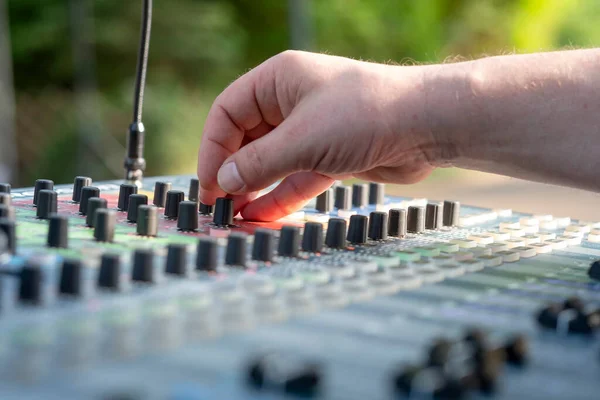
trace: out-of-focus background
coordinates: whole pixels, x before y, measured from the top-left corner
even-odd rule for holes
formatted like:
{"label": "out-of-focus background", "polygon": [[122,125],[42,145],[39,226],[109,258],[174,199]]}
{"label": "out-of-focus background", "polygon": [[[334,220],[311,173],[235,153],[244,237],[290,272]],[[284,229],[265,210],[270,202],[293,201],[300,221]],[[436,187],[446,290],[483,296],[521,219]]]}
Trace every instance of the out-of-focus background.
{"label": "out-of-focus background", "polygon": [[[469,58],[515,51],[524,52],[562,48],[569,46],[586,47],[600,45],[600,0],[591,0],[155,0],[144,118],[147,131],[146,149],[147,175],[193,173],[203,122],[213,99],[230,81],[267,58],[289,48],[299,48],[376,61],[435,62],[458,56]],[[90,175],[96,180],[121,178],[127,127],[130,122],[141,10],[141,0],[0,0],[0,180],[10,180],[14,186],[31,186],[36,178],[49,178],[61,183],[71,181],[74,175]],[[593,217],[599,196],[574,190],[532,184],[496,176],[456,170],[441,170],[423,183],[395,189],[400,194],[437,198],[451,197],[470,203],[554,212],[573,209],[572,216]]]}

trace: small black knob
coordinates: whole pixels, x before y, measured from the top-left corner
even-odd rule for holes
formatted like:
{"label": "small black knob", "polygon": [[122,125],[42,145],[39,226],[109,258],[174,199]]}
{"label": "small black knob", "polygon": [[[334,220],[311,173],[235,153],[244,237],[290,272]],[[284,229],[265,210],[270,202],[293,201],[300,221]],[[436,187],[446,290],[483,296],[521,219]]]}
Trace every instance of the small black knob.
{"label": "small black knob", "polygon": [[375,240],[383,240],[387,238],[388,234],[388,215],[384,212],[377,212],[371,212],[369,218],[369,231],[368,235],[370,239]]}
{"label": "small black knob", "polygon": [[11,185],[7,183],[0,183],[0,193],[5,193],[10,194],[11,192]]}
{"label": "small black knob", "polygon": [[177,190],[171,190],[167,192],[167,198],[164,213],[165,217],[172,219],[177,219],[178,215],[179,207],[179,203],[183,201],[185,196],[183,191]]}
{"label": "small black knob", "polygon": [[401,237],[406,235],[407,224],[406,210],[402,209],[389,209],[388,233],[390,236]]}
{"label": "small black knob", "polygon": [[425,219],[424,217],[425,211],[424,207],[410,206],[407,213],[407,231],[411,233],[423,233],[425,226]]}
{"label": "small black knob", "polygon": [[443,226],[457,226],[459,222],[460,208],[460,202],[454,201],[444,201],[443,206]]}
{"label": "small black knob", "polygon": [[129,203],[129,197],[134,194],[137,194],[139,188],[134,184],[129,184],[125,183],[120,185],[119,195],[118,200],[118,204],[117,208],[121,211],[127,211]]}
{"label": "small black knob", "polygon": [[274,250],[274,234],[272,230],[260,228],[255,230],[254,235],[254,239],[252,253],[252,259],[259,261],[268,262],[272,261]]}
{"label": "small black knob", "polygon": [[60,275],[59,294],[78,296],[82,295],[83,285],[83,267],[81,261],[76,259],[65,259],[62,264]]}
{"label": "small black knob", "polygon": [[347,210],[351,209],[352,205],[352,197],[351,188],[346,186],[337,186],[335,189],[335,208],[342,210]]}
{"label": "small black knob", "polygon": [[173,275],[182,276],[187,275],[187,250],[186,245],[177,243],[173,243],[168,245],[167,257],[166,264],[165,273]]}
{"label": "small black knob", "polygon": [[183,201],[179,203],[179,207],[177,225],[178,229],[184,231],[194,231],[198,229],[198,203],[191,201]]}
{"label": "small black knob", "polygon": [[157,235],[158,229],[158,215],[157,208],[154,206],[142,205],[138,207],[137,227],[136,227],[138,235],[144,236],[148,236],[152,237]]}
{"label": "small black knob", "polygon": [[213,207],[212,205],[208,205],[201,203],[199,203],[199,213],[202,215],[208,216],[212,214],[213,212]]}
{"label": "small black knob", "polygon": [[11,254],[16,254],[16,230],[15,221],[12,219],[4,218],[0,218],[0,229],[5,235],[7,239],[7,245],[8,249]]}
{"label": "small black knob", "polygon": [[155,276],[153,264],[154,260],[154,252],[150,249],[136,249],[133,254],[133,260],[132,275],[131,280],[137,282],[151,283],[155,282]]}
{"label": "small black knob", "polygon": [[328,225],[326,234],[325,243],[328,247],[337,249],[346,248],[346,236],[347,224],[344,219],[336,218],[332,218],[328,220]]}
{"label": "small black knob", "polygon": [[65,216],[54,214],[49,217],[49,225],[47,237],[47,243],[48,247],[57,248],[68,248],[68,218]]}
{"label": "small black knob", "polygon": [[321,223],[313,222],[306,222],[304,226],[302,241],[302,250],[306,252],[317,253],[322,252],[323,242],[323,226]]}
{"label": "small black knob", "polygon": [[167,192],[171,190],[171,186],[172,186],[170,182],[156,182],[155,185],[153,199],[153,204],[158,207],[165,207],[167,198]]}
{"label": "small black knob", "polygon": [[198,202],[199,188],[199,180],[195,178],[191,178],[189,187],[188,196],[188,200],[191,201]]}
{"label": "small black knob", "polygon": [[38,204],[38,196],[40,191],[43,190],[53,190],[54,186],[54,182],[51,180],[44,179],[40,179],[35,182],[34,193],[33,204],[36,205]]}
{"label": "small black knob", "polygon": [[127,212],[127,220],[131,222],[137,222],[138,210],[139,206],[148,204],[148,199],[147,195],[141,194],[134,194],[129,197],[129,202]]}
{"label": "small black knob", "polygon": [[588,270],[588,276],[592,279],[599,281],[600,281],[600,260],[598,260],[593,262],[590,266]]}
{"label": "small black knob", "polygon": [[280,234],[278,246],[278,255],[284,257],[297,257],[299,252],[300,242],[300,231],[298,227],[294,226],[283,226],[280,231]]}
{"label": "small black knob", "polygon": [[19,299],[20,301],[32,304],[38,304],[42,303],[43,295],[42,291],[43,277],[41,268],[37,265],[25,265],[20,272]]}
{"label": "small black knob", "polygon": [[121,259],[119,255],[106,253],[102,255],[100,268],[98,276],[98,287],[115,291],[118,291],[122,289],[121,276]]}
{"label": "small black knob", "polygon": [[385,184],[373,182],[369,184],[369,204],[374,205],[380,205],[384,203],[385,197]]}
{"label": "small black knob", "polygon": [[227,243],[225,259],[225,265],[241,266],[245,266],[246,262],[247,246],[247,235],[243,233],[236,232],[229,234]]}
{"label": "small black knob", "polygon": [[217,198],[216,203],[214,208],[213,223],[218,226],[227,226],[233,224],[233,199],[227,198]]}
{"label": "small black knob", "polygon": [[439,216],[442,210],[439,204],[430,203],[426,205],[425,218],[425,229],[435,230],[441,228],[438,224],[440,220]]}
{"label": "small black knob", "polygon": [[355,244],[365,244],[367,237],[368,221],[368,217],[361,215],[356,214],[351,216],[349,225],[348,229],[347,238],[348,242]]}
{"label": "small black knob", "polygon": [[15,213],[15,208],[11,206],[1,205],[0,206],[0,218],[4,218],[12,220],[15,220],[15,216],[16,212]]}
{"label": "small black knob", "polygon": [[112,242],[114,238],[115,227],[116,221],[116,214],[114,211],[106,209],[97,209],[95,213],[94,226],[94,237],[97,241],[104,242]]}
{"label": "small black knob", "polygon": [[352,206],[359,208],[366,206],[368,202],[368,184],[354,184],[352,187]]}
{"label": "small black knob", "polygon": [[321,213],[328,213],[332,211],[334,207],[334,201],[333,189],[330,188],[320,194],[316,198],[316,209]]}
{"label": "small black knob", "polygon": [[83,187],[90,186],[92,185],[92,179],[88,177],[78,176],[74,179],[73,191],[72,196],[72,201],[79,203],[81,198],[81,191]]}
{"label": "small black knob", "polygon": [[197,247],[196,268],[198,270],[207,272],[212,271],[216,271],[217,267],[218,259],[218,245],[217,241],[213,238],[207,237],[203,237],[199,239]]}
{"label": "small black knob", "polygon": [[9,193],[4,193],[0,192],[0,205],[11,206],[12,201],[11,196]]}
{"label": "small black knob", "polygon": [[107,200],[99,197],[90,197],[87,202],[86,213],[87,211],[86,220],[86,225],[90,227],[94,227],[95,219],[97,210],[102,209],[107,209]]}
{"label": "small black knob", "polygon": [[87,186],[81,189],[81,194],[79,208],[79,213],[82,215],[87,215],[87,211],[88,201],[91,198],[96,198],[100,196],[100,191],[97,187]]}
{"label": "small black knob", "polygon": [[57,193],[52,190],[40,190],[38,194],[37,207],[36,214],[37,218],[42,219],[48,219],[50,215],[57,212]]}

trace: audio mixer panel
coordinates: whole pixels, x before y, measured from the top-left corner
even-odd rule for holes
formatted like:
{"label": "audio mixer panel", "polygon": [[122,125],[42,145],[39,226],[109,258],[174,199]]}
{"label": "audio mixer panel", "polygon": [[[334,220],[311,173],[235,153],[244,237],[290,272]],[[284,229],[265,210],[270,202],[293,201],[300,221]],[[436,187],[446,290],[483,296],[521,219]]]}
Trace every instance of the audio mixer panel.
{"label": "audio mixer panel", "polygon": [[32,188],[16,189],[0,183],[0,399],[343,399],[456,399],[488,397],[502,399],[598,399],[600,395],[600,262],[600,223],[559,216],[527,214],[505,209],[491,210],[454,202],[388,196],[382,184],[336,185],[311,201],[304,209],[274,223],[247,222],[233,215],[232,199],[220,198],[214,206],[198,203],[198,181],[190,176],[147,178],[138,186],[118,181],[94,182],[88,177],[76,177],[73,184],[61,185],[40,178]]}

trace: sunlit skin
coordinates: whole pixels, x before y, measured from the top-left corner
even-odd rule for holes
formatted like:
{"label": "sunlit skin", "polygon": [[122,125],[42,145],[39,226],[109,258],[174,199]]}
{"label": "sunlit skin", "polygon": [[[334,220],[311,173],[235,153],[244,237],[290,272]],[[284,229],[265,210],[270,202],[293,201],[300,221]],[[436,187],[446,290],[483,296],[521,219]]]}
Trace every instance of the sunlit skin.
{"label": "sunlit skin", "polygon": [[[452,64],[417,66],[401,66],[363,62],[340,57],[289,50],[271,58],[235,81],[217,97],[206,120],[198,160],[201,202],[213,205],[216,198],[227,194],[233,196],[236,210],[246,219],[266,221],[278,219],[297,210],[332,184],[334,180],[354,177],[369,181],[408,184],[424,179],[437,167],[454,166],[592,190],[600,191],[600,77],[600,50],[592,49],[525,55],[510,55]],[[257,198],[257,192],[282,179],[273,192]]]}

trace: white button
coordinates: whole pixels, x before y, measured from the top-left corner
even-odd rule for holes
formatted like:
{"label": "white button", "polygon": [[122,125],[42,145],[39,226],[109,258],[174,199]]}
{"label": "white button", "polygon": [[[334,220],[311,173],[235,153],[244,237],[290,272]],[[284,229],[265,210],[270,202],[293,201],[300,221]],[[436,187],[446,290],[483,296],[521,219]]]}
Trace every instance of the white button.
{"label": "white button", "polygon": [[509,244],[504,242],[498,242],[487,245],[486,247],[490,248],[492,252],[492,254],[502,251],[505,251],[509,249]]}
{"label": "white button", "polygon": [[474,234],[469,236],[468,235],[468,239],[484,245],[486,244],[493,243],[494,241],[494,236],[490,234]]}
{"label": "white button", "polygon": [[489,234],[493,236],[495,241],[498,242],[506,241],[507,240],[511,237],[509,233],[499,232],[492,232]]}
{"label": "white button", "polygon": [[439,265],[438,268],[446,277],[455,277],[463,275],[466,272],[464,267],[460,265],[457,263],[445,263]]}
{"label": "white button", "polygon": [[276,289],[275,285],[271,278],[265,275],[247,275],[242,278],[242,286],[248,291],[255,294],[259,294],[264,295],[273,294]]}
{"label": "white button", "polygon": [[563,236],[559,236],[557,239],[561,240],[565,240],[570,246],[576,246],[581,244],[583,239],[582,237],[578,236],[579,237]]}
{"label": "white button", "polygon": [[351,260],[352,265],[355,269],[357,271],[363,273],[373,272],[373,271],[377,270],[378,266],[377,262],[366,259],[367,260]]}
{"label": "white button", "polygon": [[550,240],[556,239],[556,235],[555,233],[541,232],[539,235],[542,242]]}
{"label": "white button", "polygon": [[589,233],[591,231],[591,227],[589,225],[583,224],[573,224],[566,226],[564,231]]}
{"label": "white button", "polygon": [[559,217],[554,220],[556,221],[559,228],[562,228],[568,226],[571,222],[571,218],[569,217]]}
{"label": "white button", "polygon": [[550,239],[552,240],[548,240],[544,243],[547,243],[551,245],[553,249],[563,249],[567,247],[569,245],[568,244],[565,240],[555,239]]}
{"label": "white button", "polygon": [[512,215],[512,210],[510,209],[495,209],[493,210],[499,217],[504,218],[511,217]]}
{"label": "white button", "polygon": [[519,237],[526,235],[526,233],[524,229],[508,228],[501,228],[501,230],[502,232],[510,234],[510,235],[512,238]]}
{"label": "white button", "polygon": [[551,253],[552,251],[552,245],[544,242],[545,243],[534,243],[530,244],[530,247],[534,248],[538,254],[544,254]]}
{"label": "white button", "polygon": [[478,246],[478,247],[469,250],[472,254],[473,252],[474,257],[478,257],[484,255],[491,255],[492,253],[492,249],[489,247]]}
{"label": "white button", "polygon": [[519,219],[519,221],[522,227],[527,226],[538,226],[540,222],[538,219],[529,217],[524,217]]}
{"label": "white button", "polygon": [[436,267],[427,267],[415,271],[420,277],[424,283],[436,283],[444,280],[444,273]]}
{"label": "white button", "polygon": [[511,251],[516,252],[518,252],[521,258],[529,258],[533,257],[538,254],[537,253],[536,249],[532,247],[522,246],[518,247],[516,247],[511,249]]}
{"label": "white button", "polygon": [[580,224],[589,226],[592,229],[596,228],[600,228],[600,222],[582,221],[580,221]]}
{"label": "white button", "polygon": [[401,289],[405,290],[417,288],[421,286],[422,282],[421,277],[412,270],[407,270],[391,269],[390,273],[395,282],[399,285]]}
{"label": "white button", "polygon": [[565,230],[563,234],[563,236],[570,237],[583,237],[585,234],[585,232],[581,231],[569,231]]}
{"label": "white button", "polygon": [[472,248],[477,246],[477,242],[473,240],[463,239],[453,239],[449,242],[452,243],[456,244],[461,248]]}
{"label": "white button", "polygon": [[474,255],[472,252],[464,251],[458,251],[460,252],[452,253],[452,255],[456,261],[461,261],[470,259],[474,257]]}
{"label": "white button", "polygon": [[505,242],[508,246],[510,250],[511,249],[517,247],[525,246],[525,240],[519,239],[511,239]]}
{"label": "white button", "polygon": [[490,255],[490,256],[485,255],[477,258],[477,260],[479,260],[483,262],[486,268],[487,267],[495,267],[500,265],[504,262],[501,256],[494,255]]}
{"label": "white button", "polygon": [[555,220],[551,220],[553,221],[541,221],[540,224],[540,228],[546,230],[554,230],[558,229],[558,222]]}
{"label": "white button", "polygon": [[551,215],[534,215],[533,218],[534,218],[541,222],[548,222],[553,220],[553,216]]}
{"label": "white button", "polygon": [[477,224],[477,220],[476,217],[472,216],[467,216],[469,217],[460,217],[459,220],[459,226],[464,227],[469,227]]}
{"label": "white button", "polygon": [[523,231],[527,234],[530,235],[539,232],[539,225],[531,225],[523,227]]}
{"label": "white button", "polygon": [[527,246],[528,245],[535,243],[540,243],[541,241],[541,240],[540,236],[534,235],[527,235],[523,237],[522,238]]}
{"label": "white button", "polygon": [[478,259],[470,259],[472,260],[467,260],[459,262],[460,265],[465,268],[466,271],[471,272],[475,272],[484,269],[484,262]]}
{"label": "white button", "polygon": [[503,251],[496,253],[497,256],[501,256],[503,261],[504,262],[509,263],[519,261],[520,257],[520,253],[515,251]]}
{"label": "white button", "polygon": [[597,243],[600,242],[600,230],[595,229],[590,232],[591,233],[587,236],[587,240],[591,242]]}
{"label": "white button", "polygon": [[499,225],[500,230],[507,229],[520,229],[521,227],[519,222],[501,222]]}

